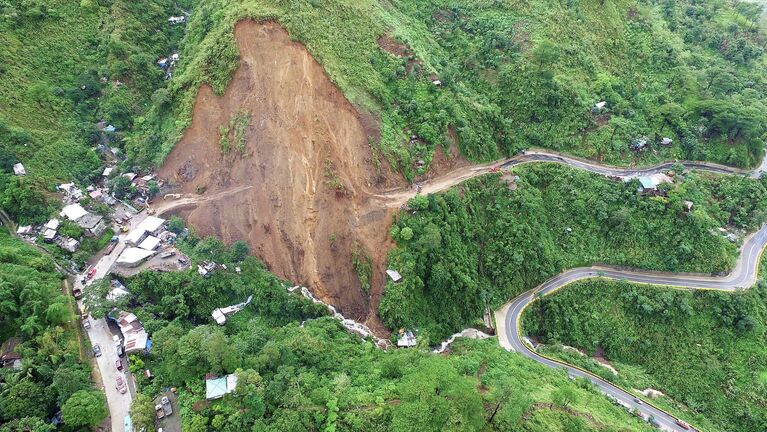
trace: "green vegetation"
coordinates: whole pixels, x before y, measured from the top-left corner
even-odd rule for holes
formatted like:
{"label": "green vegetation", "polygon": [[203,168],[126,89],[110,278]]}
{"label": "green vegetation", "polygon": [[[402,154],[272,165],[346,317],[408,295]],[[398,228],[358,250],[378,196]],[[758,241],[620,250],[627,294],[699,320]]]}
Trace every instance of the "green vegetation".
{"label": "green vegetation", "polygon": [[[642,196],[637,193],[638,181],[624,183],[560,165],[536,164],[518,167],[513,172],[520,177],[512,191],[500,175],[489,175],[467,182],[445,194],[414,197],[408,204],[412,212],[403,212],[394,223],[391,233],[398,246],[389,252],[389,268],[397,269],[405,278],[401,283],[388,282],[380,306],[380,315],[389,328],[419,327],[433,343],[482,317],[486,303],[494,308],[565,269],[597,263],[631,266],[651,270],[697,272],[720,272],[733,266],[738,249],[717,231],[718,227],[731,226],[748,230],[757,228],[767,215],[767,181],[730,176],[715,176],[692,172],[683,176],[677,173],[674,183],[664,185],[667,196]],[[682,208],[685,200],[694,202],[693,210],[688,213]]]}
{"label": "green vegetation", "polygon": [[[76,1],[54,0],[0,0],[0,92],[0,207],[20,223],[41,222],[50,215],[52,204],[47,196],[55,183],[73,181],[86,185],[100,174],[102,162],[96,145],[107,144],[122,153],[127,142],[131,142],[133,128],[143,122],[142,117],[151,100],[164,107],[163,99],[157,95],[165,84],[162,72],[155,63],[160,56],[169,55],[183,34],[183,28],[168,25],[166,18],[181,7],[190,7],[189,1],[153,0],[138,2],[127,0],[90,0]],[[95,127],[102,120],[117,127],[117,133],[105,135]],[[23,178],[13,178],[11,166],[22,161],[28,174]],[[157,138],[144,136],[140,145],[150,149]]]}
{"label": "green vegetation", "polygon": [[219,126],[219,144],[223,154],[228,154],[233,145],[242,155],[245,151],[245,129],[250,125],[250,117],[248,112],[244,111],[238,111],[232,115],[228,122]]}
{"label": "green vegetation", "polygon": [[357,243],[355,246],[352,251],[352,264],[355,270],[361,285],[361,288],[365,294],[369,295],[372,271],[372,261],[370,257],[364,253]]}
{"label": "green vegetation", "polygon": [[574,284],[536,303],[525,312],[523,326],[526,333],[540,338],[547,344],[565,344],[582,348],[591,355],[600,349],[618,371],[617,376],[586,358],[566,354],[558,350],[548,350],[549,354],[586,367],[607,379],[629,388],[656,388],[669,396],[659,402],[715,430],[730,431],[754,431],[767,429],[766,384],[760,377],[767,369],[767,327],[767,284],[763,279],[751,290],[735,293],[680,291],[662,287],[636,286],[628,283],[593,280]]}
{"label": "green vegetation", "polygon": [[[626,0],[603,2],[480,2],[465,0],[394,0],[383,4],[373,1],[240,1],[216,0],[197,5],[190,19],[181,52],[190,54],[166,90],[172,109],[151,106],[136,137],[155,137],[159,145],[145,146],[142,139],[134,139],[130,154],[161,161],[190,122],[192,102],[201,83],[208,83],[221,95],[238,63],[232,28],[239,19],[277,20],[314,55],[352,102],[380,119],[380,146],[388,160],[408,176],[413,176],[412,161],[430,158],[435,146],[457,144],[465,155],[477,161],[497,158],[531,146],[542,146],[615,163],[636,160],[643,162],[669,158],[704,159],[741,166],[752,166],[762,157],[764,142],[765,67],[763,27],[757,25],[760,9],[750,4],[724,0],[702,3],[694,1]],[[629,142],[643,136],[648,137],[648,148],[636,154],[629,150]],[[659,144],[664,136],[674,139],[669,148]],[[598,101],[606,102],[605,108],[593,109]],[[421,138],[408,145],[411,133]]]}
{"label": "green vegetation", "polygon": [[62,414],[64,422],[71,427],[92,427],[98,425],[107,417],[108,413],[106,405],[106,399],[104,395],[101,391],[93,390],[80,390],[74,394],[66,401],[62,407]]}
{"label": "green vegetation", "polygon": [[[163,387],[178,387],[182,429],[192,431],[277,430],[387,430],[400,431],[487,430],[510,431],[562,430],[576,423],[584,430],[649,430],[648,426],[612,405],[586,382],[572,382],[560,371],[550,370],[520,356],[509,355],[493,341],[459,341],[448,357],[417,350],[379,351],[370,340],[362,340],[344,330],[337,321],[325,316],[325,309],[291,293],[251,257],[244,260],[241,273],[219,270],[206,280],[193,270],[177,273],[142,273],[126,281],[133,297],[128,304],[152,334],[154,344],[151,353],[141,361],[155,374],[152,381],[136,374],[142,394],[132,408],[140,424],[152,425],[152,399]],[[180,245],[196,260],[203,258],[230,263],[234,251],[214,239],[199,240],[193,236]],[[217,401],[203,404],[206,373],[239,375],[237,391]],[[210,309],[239,301],[251,293],[255,298],[247,308],[228,318],[225,328],[211,323]],[[592,420],[582,423],[587,412]],[[91,309],[106,312],[112,307]]]}
{"label": "green vegetation", "polygon": [[[4,230],[0,232],[0,341],[4,342],[14,337],[20,341],[14,350],[21,356],[21,368],[0,368],[0,432],[28,431],[48,431],[49,420],[59,407],[63,407],[65,417],[69,414],[79,418],[77,407],[82,399],[82,392],[93,395],[89,363],[81,358],[77,333],[79,328],[72,313],[72,298],[61,293],[60,278],[50,258],[42,255],[33,248],[10,236]],[[90,404],[91,412],[100,413],[105,411],[102,395],[102,405]]]}

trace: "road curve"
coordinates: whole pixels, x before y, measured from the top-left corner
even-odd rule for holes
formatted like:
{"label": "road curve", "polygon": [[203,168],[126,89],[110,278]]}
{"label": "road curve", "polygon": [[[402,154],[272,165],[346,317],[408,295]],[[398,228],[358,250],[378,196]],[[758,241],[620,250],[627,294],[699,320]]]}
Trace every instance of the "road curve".
{"label": "road curve", "polygon": [[[523,164],[544,162],[561,164],[602,175],[631,179],[668,171],[677,162],[667,161],[653,166],[640,168],[601,165],[586,159],[563,155],[549,150],[539,149],[532,149],[512,157],[487,163],[462,167],[446,173],[421,184],[420,192],[416,192],[411,188],[399,188],[376,194],[370,194],[372,199],[379,201],[381,205],[392,208],[401,206],[418,193],[424,194],[437,193],[448,189],[472,178],[490,173],[497,169],[507,169]],[[746,170],[713,163],[694,161],[677,161],[687,168],[711,173],[747,176],[757,178],[767,167],[767,156],[762,165],[754,170]]]}
{"label": "road curve", "polygon": [[750,288],[756,281],[760,258],[767,242],[767,223],[758,230],[748,237],[744,242],[734,270],[728,276],[716,277],[697,275],[638,271],[596,266],[572,269],[564,272],[546,281],[539,286],[520,295],[502,307],[496,314],[498,324],[503,326],[498,333],[499,341],[505,348],[513,350],[546,366],[565,369],[570,376],[585,378],[595,384],[603,393],[629,407],[640,411],[646,420],[652,415],[666,431],[686,432],[676,424],[676,417],[646,402],[640,404],[635,401],[636,396],[609,382],[593,374],[560,361],[539,355],[521,336],[521,317],[525,309],[541,296],[548,295],[574,282],[591,278],[601,278],[675,287],[679,289],[733,291]]}

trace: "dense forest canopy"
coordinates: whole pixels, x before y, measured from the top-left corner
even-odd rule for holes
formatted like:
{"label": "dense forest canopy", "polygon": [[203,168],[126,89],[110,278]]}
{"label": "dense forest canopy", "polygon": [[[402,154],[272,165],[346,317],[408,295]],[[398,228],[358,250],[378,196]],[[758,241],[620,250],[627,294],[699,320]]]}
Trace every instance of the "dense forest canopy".
{"label": "dense forest canopy", "polygon": [[[565,166],[549,164],[518,166],[510,175],[495,174],[469,181],[443,194],[415,197],[408,204],[411,211],[401,213],[390,231],[398,246],[389,253],[389,266],[404,274],[403,283],[388,283],[381,302],[380,315],[391,328],[414,326],[423,329],[433,343],[481,317],[487,306],[494,308],[565,269],[601,263],[664,271],[701,272],[726,272],[734,263],[738,248],[721,234],[718,228],[756,230],[767,218],[767,181],[739,177],[688,173],[680,165],[673,184],[664,185],[666,196],[645,196],[637,193],[638,181],[621,182]],[[692,211],[685,211],[684,201],[693,202]]]}
{"label": "dense forest canopy", "polygon": [[[592,363],[588,368],[626,387],[659,389],[691,411],[712,422],[711,429],[726,431],[757,431],[767,429],[767,413],[764,408],[767,391],[767,357],[765,353],[767,306],[767,285],[763,279],[751,290],[737,294],[710,292],[687,292],[658,287],[639,287],[628,284],[599,281],[582,282],[538,302],[525,313],[524,326],[526,333],[540,337],[547,344],[564,344],[583,348],[592,356],[599,348],[618,370],[617,376]],[[576,355],[565,355],[564,359],[577,364],[585,360]],[[554,351],[560,357],[563,351]]]}
{"label": "dense forest canopy", "polygon": [[[0,368],[0,432],[19,432],[24,431],[47,432],[55,429],[49,421],[60,410],[65,417],[72,417],[71,426],[87,426],[99,423],[106,415],[104,396],[93,388],[90,375],[90,364],[80,350],[77,335],[77,321],[73,321],[71,298],[61,293],[61,277],[55,268],[52,260],[30,246],[0,230],[0,342],[17,341],[13,351],[19,355],[19,366]],[[81,399],[87,399],[92,422],[77,423],[81,413],[77,401]]]}

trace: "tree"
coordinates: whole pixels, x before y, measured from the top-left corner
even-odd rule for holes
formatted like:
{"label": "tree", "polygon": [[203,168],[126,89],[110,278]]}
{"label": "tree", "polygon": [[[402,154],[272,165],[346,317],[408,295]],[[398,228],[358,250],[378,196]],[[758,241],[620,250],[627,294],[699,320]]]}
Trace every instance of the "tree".
{"label": "tree", "polygon": [[44,418],[48,416],[51,399],[51,395],[35,382],[25,378],[13,386],[5,385],[5,389],[0,396],[0,416],[7,421],[14,419],[26,417],[35,417]]}
{"label": "tree", "polygon": [[72,395],[62,406],[62,413],[64,422],[68,425],[74,427],[87,427],[97,425],[106,418],[107,414],[106,400],[102,392],[94,390],[80,390]]}
{"label": "tree", "polygon": [[412,239],[414,234],[412,229],[409,227],[405,227],[401,229],[400,234],[401,239],[405,241],[408,241]]}
{"label": "tree", "polygon": [[4,424],[0,425],[0,432],[52,432],[56,429],[53,425],[38,417],[25,417],[20,419],[16,419]]}
{"label": "tree", "polygon": [[154,422],[155,418],[154,401],[149,396],[139,393],[133,401],[130,410],[130,415],[134,426],[136,430],[154,430]]}
{"label": "tree", "polygon": [[238,240],[232,244],[231,249],[233,260],[236,262],[240,262],[246,257],[247,257],[250,251],[248,244],[242,240]]}
{"label": "tree", "polygon": [[168,230],[176,234],[179,234],[183,232],[185,228],[184,220],[177,216],[173,216],[169,219],[168,226]]}
{"label": "tree", "polygon": [[533,51],[533,58],[535,62],[540,67],[550,64],[558,60],[560,54],[559,48],[555,43],[545,40],[540,43]]}
{"label": "tree", "polygon": [[126,196],[131,190],[132,183],[127,177],[119,176],[109,181],[109,185],[110,193],[114,195],[116,198],[120,199]]}
{"label": "tree", "polygon": [[148,183],[148,192],[151,197],[153,197],[159,194],[160,193],[160,189],[157,182],[153,180],[149,182]]}
{"label": "tree", "polygon": [[51,386],[58,394],[57,403],[60,407],[76,392],[90,388],[90,378],[88,372],[78,364],[61,364],[54,373],[53,381]]}
{"label": "tree", "polygon": [[556,404],[566,408],[572,403],[576,402],[578,398],[578,395],[575,389],[570,385],[565,385],[559,388],[554,392],[552,394],[552,401]]}

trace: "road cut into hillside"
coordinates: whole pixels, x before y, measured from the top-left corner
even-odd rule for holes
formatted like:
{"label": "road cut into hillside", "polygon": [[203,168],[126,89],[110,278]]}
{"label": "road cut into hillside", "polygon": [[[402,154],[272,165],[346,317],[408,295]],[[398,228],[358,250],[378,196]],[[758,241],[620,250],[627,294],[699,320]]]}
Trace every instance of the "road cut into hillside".
{"label": "road cut into hillside", "polygon": [[[377,121],[367,114],[358,112],[330,80],[322,68],[301,44],[293,41],[282,27],[273,22],[259,23],[247,20],[235,26],[235,37],[241,58],[240,65],[223,95],[218,97],[207,84],[200,88],[193,110],[192,124],[167,158],[159,173],[174,191],[183,195],[176,204],[167,199],[156,204],[164,214],[179,214],[202,235],[215,235],[228,242],[244,239],[270,270],[279,276],[311,288],[318,297],[381,334],[387,331],[378,321],[376,313],[385,275],[386,252],[391,245],[388,234],[393,208],[382,205],[375,196],[390,190],[407,190],[408,185],[402,176],[393,172],[382,157],[373,153],[370,143],[378,140]],[[364,290],[352,261],[354,256],[371,258],[370,288]],[[452,161],[443,160],[440,167],[449,170],[456,166]]]}

